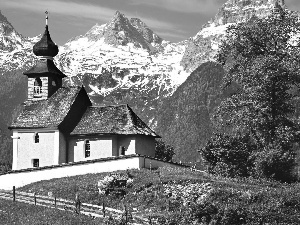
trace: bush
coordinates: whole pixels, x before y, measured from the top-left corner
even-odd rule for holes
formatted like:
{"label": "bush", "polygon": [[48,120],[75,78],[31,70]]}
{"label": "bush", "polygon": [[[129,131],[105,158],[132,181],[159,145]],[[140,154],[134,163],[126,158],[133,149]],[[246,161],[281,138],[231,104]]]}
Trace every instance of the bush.
{"label": "bush", "polygon": [[175,155],[174,148],[170,145],[165,144],[165,142],[160,139],[155,141],[155,158],[157,158],[166,161],[172,161],[173,156]]}
{"label": "bush", "polygon": [[283,182],[292,182],[296,180],[296,176],[293,172],[295,167],[295,153],[291,151],[284,151],[280,145],[269,145],[262,151],[255,155],[255,172],[258,177],[271,178]]}
{"label": "bush", "polygon": [[200,150],[201,153],[204,158],[209,164],[209,172],[218,175],[229,177],[237,177],[241,176],[246,177],[250,176],[253,166],[253,161],[251,155],[255,149],[255,146],[251,142],[250,137],[246,135],[242,136],[232,136],[221,134],[216,134],[214,138],[207,143],[205,147]]}
{"label": "bush", "polygon": [[230,209],[225,209],[221,218],[221,219],[220,223],[224,225],[235,225],[246,224],[247,213],[243,210],[245,209],[232,208],[228,208]]}

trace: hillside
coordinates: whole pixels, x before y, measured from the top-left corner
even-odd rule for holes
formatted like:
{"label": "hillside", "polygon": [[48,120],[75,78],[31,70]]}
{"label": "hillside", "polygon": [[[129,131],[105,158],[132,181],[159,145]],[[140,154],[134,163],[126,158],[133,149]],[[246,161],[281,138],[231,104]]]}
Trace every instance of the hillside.
{"label": "hillside", "polygon": [[[101,205],[105,199],[105,205],[116,208],[122,209],[125,203],[131,212],[132,209],[135,213],[151,220],[153,224],[173,224],[194,224],[197,220],[198,224],[205,217],[206,221],[215,220],[216,224],[228,225],[239,224],[299,224],[300,220],[300,203],[299,184],[287,185],[264,180],[244,179],[230,179],[217,177],[206,175],[202,172],[192,171],[189,169],[174,169],[166,167],[155,171],[143,170],[138,170],[120,171],[115,173],[89,174],[81,176],[69,177],[34,183],[21,188],[18,190],[29,192],[35,192],[38,194],[46,195],[51,192],[58,197],[73,200],[77,190],[80,194],[82,202]],[[132,179],[132,183],[123,189],[111,189],[108,195],[99,194],[97,182],[106,183],[114,176],[129,180]]]}
{"label": "hillside", "polygon": [[7,163],[12,161],[12,141],[10,136],[12,136],[12,132],[7,127],[13,116],[17,114],[18,110],[21,108],[21,104],[25,101],[27,94],[27,81],[25,76],[23,76],[21,71],[14,71],[10,72],[7,72],[5,77],[0,75],[0,108],[0,163]]}
{"label": "hillside", "polygon": [[1,224],[16,224],[29,225],[52,224],[57,224],[72,225],[77,224],[88,225],[103,224],[103,219],[99,218],[95,219],[89,216],[82,215],[78,215],[71,212],[58,210],[54,209],[48,208],[41,206],[30,205],[22,202],[13,202],[9,200],[0,199],[0,212]]}
{"label": "hillside", "polygon": [[200,155],[197,151],[202,147],[211,136],[212,133],[211,122],[210,118],[216,107],[218,106],[222,99],[222,92],[220,87],[224,71],[222,67],[216,63],[212,62],[207,62],[198,67],[195,71],[193,71],[186,81],[176,90],[174,94],[165,100],[164,103],[159,110],[159,114],[157,132],[161,134],[165,141],[171,145],[176,146],[175,151],[177,160],[190,161],[200,161]]}
{"label": "hillside", "polygon": [[[276,0],[244,0],[240,1],[228,0],[219,10],[215,17],[201,27],[199,23],[199,31],[195,36],[177,43],[172,43],[160,37],[142,21],[137,18],[128,18],[123,14],[117,11],[107,23],[93,26],[87,33],[70,39],[67,43],[59,47],[59,54],[55,60],[57,67],[67,75],[64,85],[84,85],[94,105],[129,104],[142,120],[148,124],[169,143],[173,145],[177,153],[177,160],[187,161],[194,160],[198,157],[196,150],[204,144],[210,134],[210,116],[220,100],[218,85],[214,80],[210,81],[210,76],[217,80],[219,75],[214,76],[213,74],[201,75],[204,71],[203,67],[197,69],[201,64],[212,60],[218,50],[220,41],[224,38],[226,28],[231,24],[247,21],[254,16],[262,18],[267,16],[279,5],[286,7],[284,1]],[[13,116],[24,100],[27,87],[24,77],[21,73],[33,65],[36,59],[32,52],[32,46],[40,37],[27,38],[18,33],[0,11],[0,64],[0,82],[1,110],[0,129],[2,131],[0,139],[0,149],[5,149],[6,153],[10,151],[11,140],[7,128]],[[197,79],[195,73],[206,78]],[[187,79],[194,70],[192,77],[188,82]],[[184,91],[188,93],[189,98],[186,99]],[[204,86],[208,83],[209,89]],[[43,32],[43,26],[39,32]],[[1,156],[0,162],[4,160]]]}

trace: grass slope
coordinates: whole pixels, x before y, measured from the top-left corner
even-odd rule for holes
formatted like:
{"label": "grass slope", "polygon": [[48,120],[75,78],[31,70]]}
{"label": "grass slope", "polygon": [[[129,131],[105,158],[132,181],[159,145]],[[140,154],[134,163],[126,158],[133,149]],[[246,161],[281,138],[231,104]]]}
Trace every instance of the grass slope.
{"label": "grass slope", "polygon": [[[299,183],[292,185],[277,183],[271,181],[247,179],[231,179],[215,177],[187,169],[180,169],[162,168],[156,171],[142,170],[130,170],[129,172],[133,177],[133,182],[132,186],[125,189],[126,193],[123,197],[119,192],[111,192],[105,199],[107,206],[122,209],[124,203],[131,209],[135,210],[137,214],[158,221],[157,224],[192,224],[192,222],[199,221],[205,216],[208,221],[215,217],[217,224],[300,224],[300,200]],[[83,203],[102,204],[103,196],[98,195],[97,182],[105,177],[109,173],[102,173],[100,174],[90,174],[79,176],[69,177],[39,182],[20,188],[21,191],[34,192],[45,195],[50,191],[54,193],[57,197],[73,200],[75,195],[75,191],[78,189]],[[209,194],[200,196],[199,192],[203,191],[207,185],[211,187]],[[120,171],[116,173],[126,176],[126,171]],[[201,189],[195,189],[195,185],[203,188]],[[172,189],[172,191],[167,191],[167,189]]]}
{"label": "grass slope", "polygon": [[34,225],[49,224],[54,225],[59,224],[70,225],[85,224],[90,225],[99,224],[103,224],[101,218],[96,218],[94,219],[90,217],[83,215],[78,215],[74,213],[38,206],[28,204],[19,202],[13,202],[9,200],[0,199],[0,224],[11,224]]}

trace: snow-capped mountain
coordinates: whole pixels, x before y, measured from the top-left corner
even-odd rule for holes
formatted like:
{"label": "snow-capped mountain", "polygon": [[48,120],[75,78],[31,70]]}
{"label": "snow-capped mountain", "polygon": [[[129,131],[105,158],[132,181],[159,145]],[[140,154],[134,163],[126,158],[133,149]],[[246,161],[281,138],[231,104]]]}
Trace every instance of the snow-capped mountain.
{"label": "snow-capped mountain", "polygon": [[[172,43],[162,39],[138,18],[129,19],[120,12],[116,12],[112,19],[108,23],[94,26],[85,34],[71,39],[64,45],[59,47],[59,54],[55,58],[55,62],[58,68],[67,75],[66,84],[79,85],[84,85],[94,104],[113,104],[126,103],[130,105],[139,116],[153,128],[159,131],[161,136],[166,137],[168,142],[174,145],[178,155],[198,144],[186,138],[187,134],[194,138],[199,134],[207,133],[209,125],[211,108],[206,114],[194,104],[206,98],[207,91],[204,87],[208,81],[201,79],[205,71],[193,74],[194,79],[187,79],[192,71],[197,68],[203,63],[212,59],[218,50],[220,42],[225,36],[226,28],[231,24],[246,21],[254,16],[262,18],[267,16],[278,6],[286,7],[283,0],[228,0],[221,8],[215,17],[205,24],[199,32],[188,40],[177,43]],[[0,118],[5,118],[2,123],[9,122],[11,114],[10,110],[22,102],[26,96],[26,79],[21,74],[35,63],[36,58],[32,52],[32,47],[41,37],[27,38],[18,33],[0,12],[0,86],[0,98]],[[176,122],[176,118],[187,118],[182,114],[196,115],[204,121],[196,130],[186,129],[186,136],[179,131],[183,127]],[[172,105],[172,110],[168,122],[170,126],[163,127],[161,121],[166,121],[162,115],[167,110],[161,111],[163,105]],[[193,99],[185,92],[191,88],[195,89],[192,95],[197,94],[200,100],[195,100],[192,104],[189,100]],[[184,160],[196,159],[194,153]],[[7,116],[2,116],[1,111],[5,107]],[[209,93],[213,94],[218,91],[212,88]],[[212,72],[204,77],[215,76]],[[203,142],[205,138],[196,137]],[[198,82],[192,86],[190,82]],[[181,120],[189,124],[186,120]]]}
{"label": "snow-capped mountain", "polygon": [[74,85],[84,85],[95,104],[112,104],[127,103],[134,107],[141,117],[155,127],[155,115],[158,106],[165,97],[171,95],[181,83],[183,83],[189,74],[184,71],[180,63],[185,47],[185,42],[177,43],[171,43],[164,40],[157,35],[140,20],[136,18],[128,19],[121,12],[116,12],[111,21],[106,24],[93,26],[86,34],[74,38],[68,41],[65,45],[60,47],[59,54],[56,58],[56,63],[59,69],[68,76],[67,83]]}
{"label": "snow-capped mountain", "polygon": [[33,56],[32,49],[33,44],[37,41],[39,37],[35,37],[31,38],[24,37],[15,30],[11,24],[4,15],[0,12],[0,57],[1,61],[0,66],[0,75],[2,75],[6,72],[10,71],[14,71],[22,68],[31,66],[34,60]]}
{"label": "snow-capped mountain", "polygon": [[[106,96],[110,93],[116,90],[137,87],[141,89],[150,89],[158,87],[168,95],[172,94],[179,85],[186,79],[188,75],[179,64],[185,49],[184,42],[175,44],[165,41],[152,31],[141,20],[136,18],[128,19],[121,12],[117,12],[109,23],[101,25],[95,25],[84,35],[79,36],[72,39],[59,49],[59,54],[56,61],[59,68],[69,77],[69,83],[84,83],[89,86],[91,90],[90,94],[94,96],[97,95]],[[104,74],[109,74],[105,82],[100,82]],[[88,75],[89,76],[88,83],[86,80]]]}
{"label": "snow-capped mountain", "polygon": [[120,12],[116,12],[111,21],[106,24],[93,26],[86,34],[71,39],[64,45],[60,47],[59,54],[56,58],[56,63],[59,69],[68,76],[67,84],[78,85],[83,84],[91,97],[95,104],[111,104],[128,103],[135,106],[136,110],[141,111],[143,119],[150,121],[154,121],[154,114],[158,104],[164,97],[169,96],[174,92],[179,85],[185,81],[189,74],[184,71],[180,63],[185,47],[185,42],[175,43],[171,43],[164,40],[156,34],[144,23],[139,19],[135,18],[129,19]]}
{"label": "snow-capped mountain", "polygon": [[24,38],[17,32],[15,30],[11,24],[9,22],[5,16],[1,14],[1,10],[0,12],[0,40],[1,40],[0,44],[0,48],[1,52],[10,52],[16,49],[24,47],[23,46]]}
{"label": "snow-capped mountain", "polygon": [[201,64],[207,61],[212,61],[218,50],[222,39],[225,37],[226,30],[228,26],[241,22],[245,22],[249,20],[253,17],[264,18],[271,14],[275,10],[279,7],[286,9],[286,6],[284,0],[228,0],[219,10],[215,17],[202,27],[202,29],[193,37],[189,39],[184,55],[181,61],[181,65],[183,66],[185,70],[191,72],[197,68]]}

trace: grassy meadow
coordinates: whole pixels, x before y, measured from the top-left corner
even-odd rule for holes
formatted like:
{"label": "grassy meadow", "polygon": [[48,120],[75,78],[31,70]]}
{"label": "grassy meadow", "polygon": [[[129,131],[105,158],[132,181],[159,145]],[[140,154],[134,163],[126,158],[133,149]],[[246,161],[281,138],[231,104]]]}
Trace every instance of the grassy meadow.
{"label": "grassy meadow", "polygon": [[204,173],[187,169],[174,169],[166,167],[151,171],[145,169],[139,170],[119,171],[114,173],[124,177],[129,175],[133,180],[132,184],[123,190],[116,189],[111,191],[108,195],[99,194],[97,183],[105,177],[110,175],[110,173],[91,174],[42,181],[25,186],[19,189],[20,191],[35,192],[38,194],[47,195],[50,191],[57,197],[73,200],[76,191],[79,191],[82,202],[100,205],[104,202],[107,207],[111,207],[123,210],[125,205],[131,211],[148,219],[150,224],[236,224],[300,224],[300,183],[290,184],[281,183],[269,180],[258,180],[246,178],[232,179],[212,176]]}

